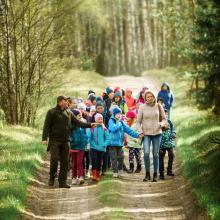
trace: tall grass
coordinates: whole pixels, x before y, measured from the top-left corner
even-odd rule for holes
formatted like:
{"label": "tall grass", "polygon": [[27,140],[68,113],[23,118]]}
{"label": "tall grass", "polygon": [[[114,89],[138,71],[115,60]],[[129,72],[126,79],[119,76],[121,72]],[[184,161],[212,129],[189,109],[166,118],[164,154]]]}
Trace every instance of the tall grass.
{"label": "tall grass", "polygon": [[196,103],[189,91],[191,83],[190,73],[186,69],[178,70],[172,68],[168,68],[164,70],[159,70],[149,71],[144,74],[149,75],[153,75],[161,81],[168,81],[175,95],[175,105],[172,114],[177,129],[178,139],[178,152],[181,158],[184,175],[189,179],[191,183],[199,204],[207,213],[211,219],[220,219],[220,176],[219,172],[220,166],[220,146],[210,141],[210,136],[220,136],[220,118],[215,116],[211,113],[211,109],[198,110]]}

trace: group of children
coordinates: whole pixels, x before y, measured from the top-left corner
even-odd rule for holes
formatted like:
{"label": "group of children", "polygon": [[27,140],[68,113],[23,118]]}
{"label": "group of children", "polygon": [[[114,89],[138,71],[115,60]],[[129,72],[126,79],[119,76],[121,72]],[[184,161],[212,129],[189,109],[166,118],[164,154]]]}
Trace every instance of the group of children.
{"label": "group of children", "polygon": [[[133,97],[131,88],[124,90],[118,87],[113,90],[108,86],[101,96],[97,96],[94,91],[89,90],[87,101],[80,98],[68,98],[69,109],[77,118],[79,120],[86,122],[96,122],[97,126],[89,129],[81,128],[74,128],[71,133],[70,150],[70,156],[72,168],[72,184],[75,185],[84,183],[85,179],[90,177],[90,172],[92,173],[91,180],[99,181],[108,168],[112,167],[113,175],[116,178],[121,176],[124,170],[130,173],[137,173],[141,172],[142,166],[141,153],[142,155],[142,142],[144,135],[139,133],[136,124],[136,118],[139,107],[145,103],[144,98],[144,94],[148,89],[145,85],[141,90],[136,98]],[[163,106],[167,116],[167,120],[170,128],[163,132],[160,146],[159,157],[159,166],[160,178],[164,180],[164,158],[167,150],[168,151],[169,161],[168,163],[167,174],[173,176],[172,168],[174,156],[173,148],[175,147],[175,130],[170,118],[170,111],[172,107],[173,100],[173,96],[168,84],[164,83],[158,95],[157,99]],[[127,169],[124,160],[124,146],[129,150],[129,169]],[[134,158],[136,159],[137,165],[135,170]]]}

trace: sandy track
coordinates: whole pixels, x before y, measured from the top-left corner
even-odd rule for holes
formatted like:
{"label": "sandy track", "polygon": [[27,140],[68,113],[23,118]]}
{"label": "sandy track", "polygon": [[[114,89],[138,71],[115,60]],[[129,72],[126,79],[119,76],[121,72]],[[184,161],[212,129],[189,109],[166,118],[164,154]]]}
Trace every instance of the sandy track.
{"label": "sandy track", "polygon": [[[79,187],[73,187],[70,189],[60,189],[56,188],[50,189],[47,185],[49,168],[48,155],[41,168],[33,181],[33,183],[29,188],[29,195],[26,207],[23,211],[21,219],[25,220],[36,219],[52,220],[97,219],[129,219],[164,220],[178,220],[182,219],[195,220],[199,220],[206,219],[197,207],[195,199],[191,192],[190,184],[182,177],[180,163],[177,156],[174,165],[175,178],[168,178],[164,181],[160,181],[156,183],[150,182],[142,182],[144,175],[144,171],[140,174],[124,174],[123,178],[115,180],[116,179],[109,180],[120,185],[119,189],[112,189],[113,192],[118,194],[119,200],[116,205],[106,206],[102,204],[99,193],[101,184],[104,184],[106,180],[101,181],[98,185],[86,185]],[[150,88],[156,92],[159,88],[159,81],[146,77],[141,77],[121,76],[117,77],[105,78],[112,87],[120,85],[123,89],[128,87],[134,90],[134,94],[138,92],[142,86],[146,84]],[[125,152],[125,160],[128,161],[128,156]]]}

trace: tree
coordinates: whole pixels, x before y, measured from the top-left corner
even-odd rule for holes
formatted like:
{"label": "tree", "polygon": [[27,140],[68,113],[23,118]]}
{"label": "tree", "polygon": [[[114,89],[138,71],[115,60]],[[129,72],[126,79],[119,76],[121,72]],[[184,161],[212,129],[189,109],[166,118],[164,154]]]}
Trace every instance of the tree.
{"label": "tree", "polygon": [[199,78],[203,83],[198,92],[197,93],[198,97],[198,102],[204,106],[209,107],[214,106],[213,110],[215,114],[220,114],[220,66],[220,5],[220,1],[216,0],[210,0],[206,1],[198,0],[196,6],[196,14],[195,29],[194,46],[195,44],[194,53],[196,66],[196,70],[195,74],[199,75]]}

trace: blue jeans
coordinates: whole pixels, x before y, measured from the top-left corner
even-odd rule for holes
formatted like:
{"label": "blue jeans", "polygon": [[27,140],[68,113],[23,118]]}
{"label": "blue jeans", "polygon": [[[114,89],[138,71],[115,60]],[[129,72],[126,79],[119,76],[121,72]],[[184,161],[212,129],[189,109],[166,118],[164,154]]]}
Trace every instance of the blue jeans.
{"label": "blue jeans", "polygon": [[152,151],[153,155],[154,173],[156,173],[158,172],[159,160],[159,150],[161,138],[161,134],[157,135],[146,135],[145,134],[143,143],[144,151],[144,159],[146,172],[150,172],[150,147],[152,141],[152,147],[153,145]]}

